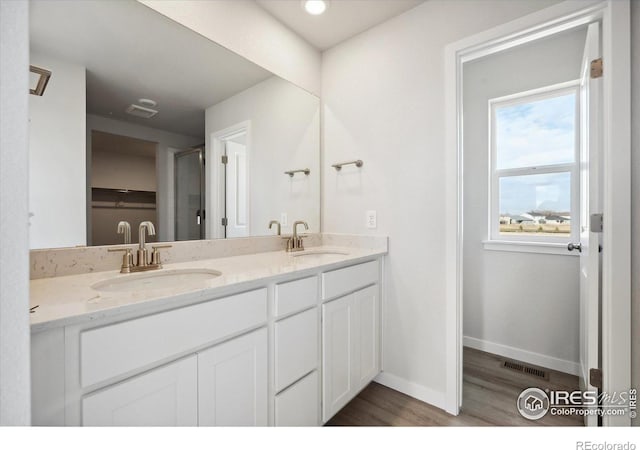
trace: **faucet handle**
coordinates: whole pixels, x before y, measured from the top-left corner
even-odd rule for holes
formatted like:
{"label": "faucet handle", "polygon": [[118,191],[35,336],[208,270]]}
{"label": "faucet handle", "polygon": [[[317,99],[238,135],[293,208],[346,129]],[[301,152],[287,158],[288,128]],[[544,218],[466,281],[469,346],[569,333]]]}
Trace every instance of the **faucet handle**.
{"label": "faucet handle", "polygon": [[169,244],[162,244],[160,245],[152,245],[151,265],[152,264],[160,266],[161,266],[161,261],[159,249],[166,248],[170,248],[173,246]]}
{"label": "faucet handle", "polygon": [[109,247],[108,252],[125,252],[125,254],[131,253],[132,252],[132,248],[126,247],[120,247],[116,248],[110,248]]}
{"label": "faucet handle", "polygon": [[133,264],[133,258],[132,249],[127,247],[123,247],[121,248],[112,248],[108,249],[108,252],[120,252],[120,251],[124,252],[120,273],[129,273]]}

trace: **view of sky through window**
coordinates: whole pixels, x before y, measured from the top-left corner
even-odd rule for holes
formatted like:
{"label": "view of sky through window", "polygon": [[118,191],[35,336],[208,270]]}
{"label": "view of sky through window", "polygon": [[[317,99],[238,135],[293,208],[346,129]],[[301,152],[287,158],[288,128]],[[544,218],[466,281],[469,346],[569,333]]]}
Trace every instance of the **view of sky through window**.
{"label": "view of sky through window", "polygon": [[540,100],[495,108],[497,154],[496,169],[503,169],[569,163],[573,162],[575,158],[575,125],[576,115],[575,108],[576,96],[574,92]]}
{"label": "view of sky through window", "polygon": [[[516,103],[497,105],[495,109],[495,146],[496,156],[495,167],[498,177],[498,212],[500,234],[569,234],[571,230],[571,217],[572,213],[571,194],[572,190],[571,165],[575,164],[576,136],[576,93],[565,91],[555,95],[531,97]],[[505,169],[520,169],[517,173],[505,172]]]}

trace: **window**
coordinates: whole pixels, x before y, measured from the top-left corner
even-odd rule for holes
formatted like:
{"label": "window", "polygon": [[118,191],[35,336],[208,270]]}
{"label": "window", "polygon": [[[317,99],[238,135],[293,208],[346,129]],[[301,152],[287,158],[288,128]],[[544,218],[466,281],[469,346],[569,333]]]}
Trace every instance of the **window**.
{"label": "window", "polygon": [[578,84],[570,83],[490,100],[490,178],[489,241],[510,241],[549,244],[565,244],[577,235],[578,215],[579,176],[578,167],[579,153]]}

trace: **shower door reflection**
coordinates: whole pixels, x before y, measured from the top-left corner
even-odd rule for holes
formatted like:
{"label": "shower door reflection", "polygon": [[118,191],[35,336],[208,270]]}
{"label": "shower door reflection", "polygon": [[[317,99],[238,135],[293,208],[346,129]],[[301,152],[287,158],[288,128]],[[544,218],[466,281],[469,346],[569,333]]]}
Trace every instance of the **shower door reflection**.
{"label": "shower door reflection", "polygon": [[175,241],[205,239],[205,218],[204,199],[205,185],[204,160],[204,149],[200,148],[175,153]]}

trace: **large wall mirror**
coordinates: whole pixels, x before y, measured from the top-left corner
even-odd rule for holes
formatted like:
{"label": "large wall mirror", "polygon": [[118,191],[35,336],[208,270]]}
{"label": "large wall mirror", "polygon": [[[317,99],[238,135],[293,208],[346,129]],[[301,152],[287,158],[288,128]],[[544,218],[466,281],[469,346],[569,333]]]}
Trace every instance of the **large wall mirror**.
{"label": "large wall mirror", "polygon": [[[118,233],[119,223],[126,221],[131,225],[131,242],[137,242],[139,223],[149,220],[155,225],[156,233],[150,240],[169,241],[270,235],[276,232],[268,227],[270,220],[281,221],[283,233],[290,231],[293,220],[307,220],[311,232],[319,232],[320,201],[319,146],[319,98],[133,0],[113,1],[37,1],[30,3],[30,44],[33,84],[43,87],[30,96],[30,187],[29,198],[31,248],[122,244],[126,233]],[[51,72],[47,83],[42,82],[42,73]]]}

